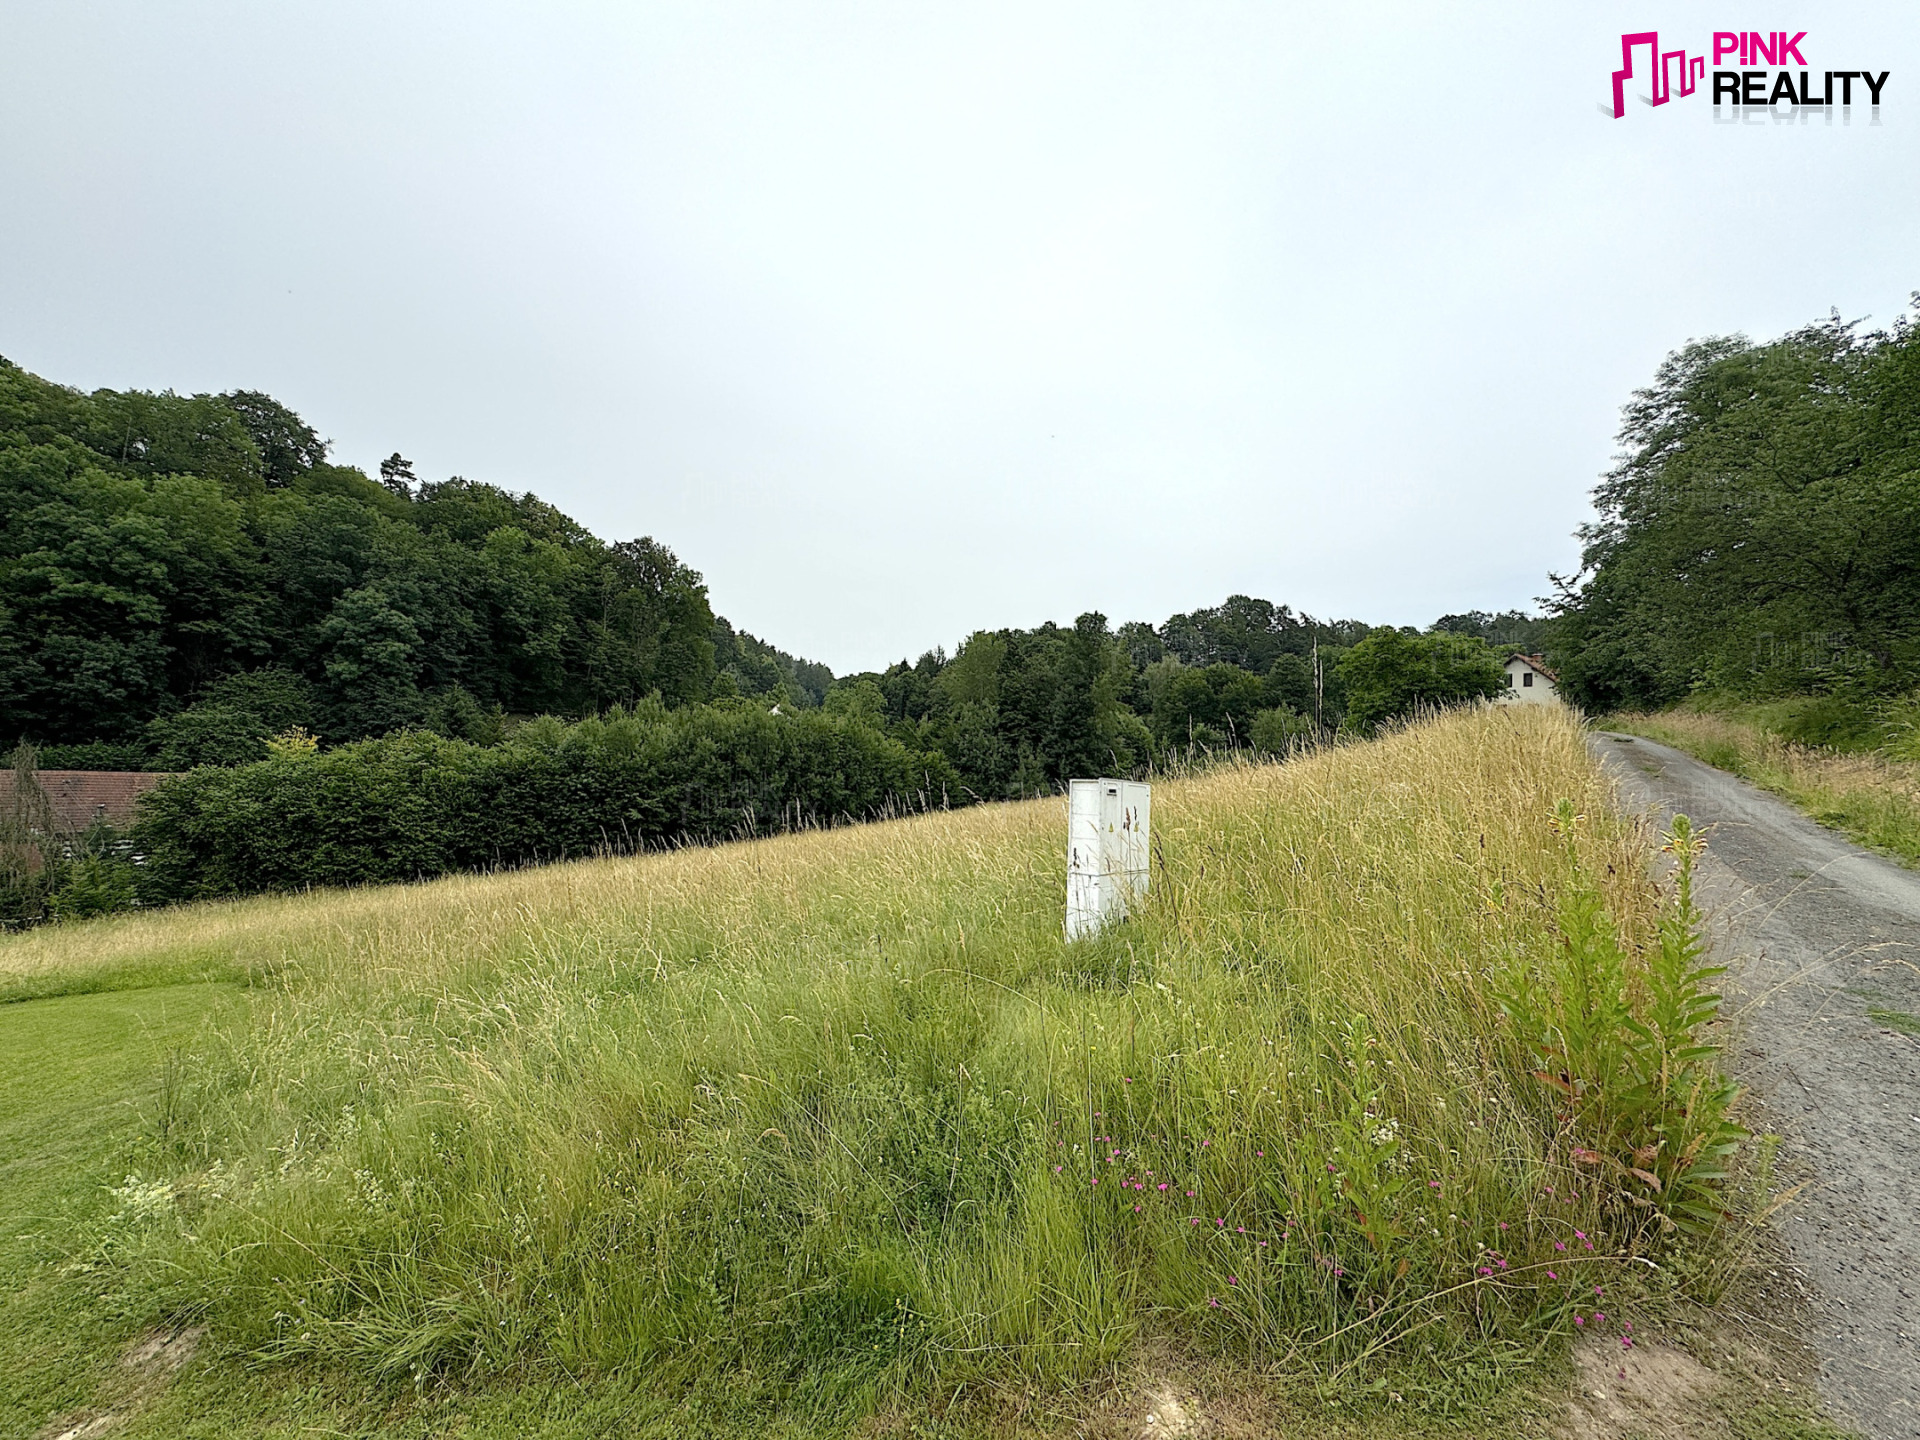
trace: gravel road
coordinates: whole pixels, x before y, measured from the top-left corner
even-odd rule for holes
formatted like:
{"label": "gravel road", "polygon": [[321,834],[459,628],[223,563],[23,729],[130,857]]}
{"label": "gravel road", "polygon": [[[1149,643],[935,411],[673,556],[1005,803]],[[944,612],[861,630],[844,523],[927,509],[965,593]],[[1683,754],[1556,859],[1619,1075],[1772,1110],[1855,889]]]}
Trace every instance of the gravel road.
{"label": "gravel road", "polygon": [[1728,1007],[1736,1019],[1732,1068],[1758,1106],[1756,1126],[1782,1135],[1781,1168],[1812,1181],[1779,1215],[1793,1264],[1815,1296],[1814,1347],[1821,1358],[1821,1389],[1835,1409],[1876,1439],[1920,1436],[1920,1038],[1920,875],[1859,849],[1771,796],[1670,748],[1642,739],[1602,734],[1591,742],[1613,775],[1626,808],[1664,818],[1679,810],[1711,829],[1700,898],[1714,915],[1716,948],[1735,965],[1727,980]]}

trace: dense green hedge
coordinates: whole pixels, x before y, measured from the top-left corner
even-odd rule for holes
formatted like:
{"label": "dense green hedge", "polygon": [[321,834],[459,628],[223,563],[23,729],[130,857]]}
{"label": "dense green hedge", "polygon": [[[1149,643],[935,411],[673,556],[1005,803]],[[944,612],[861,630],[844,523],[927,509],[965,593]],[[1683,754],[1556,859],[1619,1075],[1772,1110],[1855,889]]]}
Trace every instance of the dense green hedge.
{"label": "dense green hedge", "polygon": [[570,725],[545,720],[525,727],[505,744],[488,748],[415,731],[314,754],[284,754],[244,767],[198,769],[166,782],[145,798],[132,837],[143,859],[136,884],[143,904],[319,886],[390,882],[689,841],[709,841],[958,802],[962,794],[944,757],[916,752],[859,720],[809,711],[787,716],[744,705],[666,711],[653,706]]}

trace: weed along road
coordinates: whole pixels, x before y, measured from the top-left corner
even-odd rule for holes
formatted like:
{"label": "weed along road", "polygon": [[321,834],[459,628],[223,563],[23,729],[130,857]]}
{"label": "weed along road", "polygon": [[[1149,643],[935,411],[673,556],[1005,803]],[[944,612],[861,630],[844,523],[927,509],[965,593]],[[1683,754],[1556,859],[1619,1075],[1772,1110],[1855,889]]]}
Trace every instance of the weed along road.
{"label": "weed along road", "polygon": [[1616,779],[1626,808],[1685,813],[1710,831],[1703,897],[1717,917],[1716,941],[1736,963],[1728,978],[1734,1071],[1749,1089],[1754,1129],[1780,1134],[1783,1183],[1809,1182],[1780,1213],[1793,1264],[1816,1298],[1815,1344],[1828,1397],[1875,1437],[1920,1436],[1920,1037],[1920,875],[1861,850],[1781,802],[1676,750],[1642,739],[1603,733],[1592,741]]}

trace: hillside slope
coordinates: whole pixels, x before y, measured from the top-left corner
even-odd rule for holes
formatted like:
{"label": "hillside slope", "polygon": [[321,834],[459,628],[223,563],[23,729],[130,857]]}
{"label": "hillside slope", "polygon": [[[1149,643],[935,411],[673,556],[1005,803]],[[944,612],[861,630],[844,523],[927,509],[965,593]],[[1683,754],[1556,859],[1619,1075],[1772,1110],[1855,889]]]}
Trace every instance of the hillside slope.
{"label": "hillside slope", "polygon": [[[399,888],[255,900],[34,932],[0,942],[0,974],[42,992],[195,976],[248,979],[248,1005],[182,1049],[163,1112],[127,1149],[138,1175],[99,1178],[152,1202],[124,1211],[74,1283],[111,1295],[126,1324],[206,1323],[208,1359],[133,1421],[130,1433],[175,1433],[196,1407],[319,1406],[331,1420],[411,1432],[503,1404],[501,1386],[586,1407],[613,1393],[631,1433],[844,1433],[934,1401],[963,1428],[1060,1413],[1057,1399],[1149,1343],[1234,1363],[1255,1387],[1309,1375],[1361,1395],[1377,1380],[1428,1413],[1496,1414],[1515,1377],[1585,1324],[1595,1288],[1634,1286],[1625,1257],[1712,1238],[1663,1237],[1658,1217],[1711,1183],[1682,1173],[1710,1139],[1711,1085],[1633,1109],[1624,1015],[1659,1029],[1660,942],[1682,920],[1646,881],[1646,837],[1615,820],[1576,723],[1565,715],[1487,708],[1282,765],[1232,767],[1157,787],[1154,895],[1138,917],[1093,943],[1061,940],[1063,809],[1057,801],[995,806],[852,829]],[[1610,1033],[1619,1069],[1580,1072],[1581,1106],[1537,1078],[1540,1015]],[[1570,948],[1637,1007],[1614,1015],[1562,961]],[[1659,1191],[1629,1178],[1618,1155],[1662,1171]]]}

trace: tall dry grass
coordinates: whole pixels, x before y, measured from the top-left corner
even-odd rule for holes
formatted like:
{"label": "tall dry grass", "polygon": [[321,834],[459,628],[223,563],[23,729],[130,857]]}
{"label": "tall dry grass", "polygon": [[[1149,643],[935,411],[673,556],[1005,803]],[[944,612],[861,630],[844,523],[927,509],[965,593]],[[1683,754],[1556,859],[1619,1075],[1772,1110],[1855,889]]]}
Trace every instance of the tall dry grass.
{"label": "tall dry grass", "polygon": [[[1590,882],[1631,947],[1647,944],[1657,917],[1644,837],[1616,819],[1575,720],[1544,708],[1495,708],[1428,720],[1377,742],[1157,786],[1152,898],[1135,917],[1091,942],[1062,940],[1064,804],[1004,805],[728,846],[361,892],[247,901],[33,933],[0,945],[10,975],[101,974],[182,955],[252,973],[257,993],[246,1024],[210,1033],[185,1061],[160,1151],[176,1204],[118,1263],[149,1306],[207,1316],[225,1341],[268,1357],[310,1357],[368,1377],[493,1376],[527,1366],[648,1372],[661,1386],[758,1385],[772,1404],[853,1416],[904,1387],[1047,1384],[1089,1374],[1149,1331],[1250,1359],[1341,1375],[1384,1355],[1440,1373],[1455,1356],[1532,1353],[1640,1236],[1640,1217],[1570,1155],[1575,1140],[1495,1001],[1502,980],[1545,963],[1568,887]],[[1570,846],[1549,821],[1563,799],[1585,815]]]}

